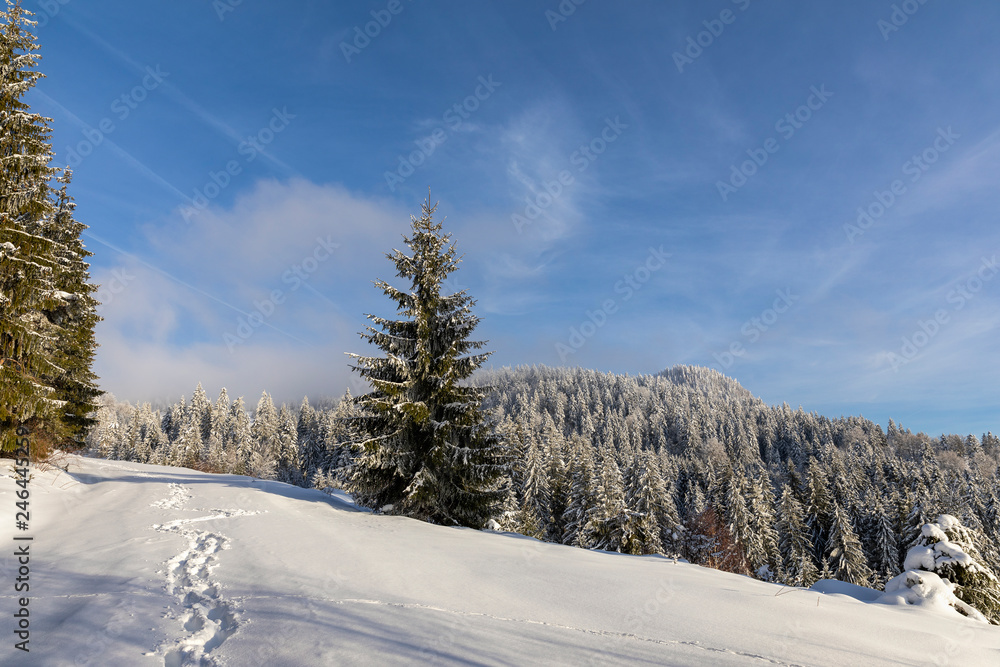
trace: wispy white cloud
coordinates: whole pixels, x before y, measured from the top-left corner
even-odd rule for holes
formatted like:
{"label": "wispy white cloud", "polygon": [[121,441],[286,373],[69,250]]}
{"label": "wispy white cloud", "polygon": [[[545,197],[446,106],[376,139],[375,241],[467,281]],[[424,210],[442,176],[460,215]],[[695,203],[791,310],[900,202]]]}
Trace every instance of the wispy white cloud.
{"label": "wispy white cloud", "polygon": [[409,216],[394,204],[351,194],[342,188],[294,180],[289,182],[261,181],[253,189],[238,196],[231,208],[211,207],[187,225],[178,212],[160,225],[146,228],[150,244],[141,257],[116,248],[119,263],[95,272],[103,300],[97,367],[104,387],[125,399],[148,399],[188,392],[198,379],[244,393],[265,389],[286,400],[304,394],[339,394],[347,384],[346,358],[341,353],[362,347],[356,333],[365,325],[364,312],[391,314],[391,307],[370,284],[375,277],[394,278],[384,255],[408,228]]}

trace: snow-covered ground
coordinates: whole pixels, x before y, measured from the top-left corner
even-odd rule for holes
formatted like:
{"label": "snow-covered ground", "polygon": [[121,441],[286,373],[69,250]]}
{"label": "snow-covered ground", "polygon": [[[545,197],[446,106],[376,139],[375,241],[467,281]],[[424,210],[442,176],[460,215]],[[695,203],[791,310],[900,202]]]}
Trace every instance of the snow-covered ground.
{"label": "snow-covered ground", "polygon": [[441,664],[902,665],[928,664],[966,666],[1000,664],[1000,629],[927,609],[874,603],[878,592],[822,581],[819,590],[790,589],[657,557],[632,557],[546,544],[518,536],[435,526],[403,518],[371,515],[354,507],[347,498],[239,476],[205,474],[183,469],[69,457],[69,472],[35,470],[31,483],[30,654],[14,650],[16,558],[12,555],[16,487],[4,460],[0,488],[3,510],[0,611],[4,619],[0,665],[204,665],[255,666]]}

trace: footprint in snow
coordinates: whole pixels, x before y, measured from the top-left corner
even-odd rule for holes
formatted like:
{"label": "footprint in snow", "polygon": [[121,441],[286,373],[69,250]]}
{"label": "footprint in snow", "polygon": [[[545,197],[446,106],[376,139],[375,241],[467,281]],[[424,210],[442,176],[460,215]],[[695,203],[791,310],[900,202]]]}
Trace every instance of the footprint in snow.
{"label": "footprint in snow", "polygon": [[[259,514],[255,511],[214,509],[210,515],[172,521],[151,526],[159,532],[180,534],[187,541],[187,548],[165,563],[166,590],[177,599],[182,610],[178,618],[187,635],[175,641],[162,644],[154,655],[162,655],[165,667],[213,667],[218,663],[210,654],[238,629],[241,617],[235,603],[222,597],[219,583],[211,576],[218,563],[219,553],[229,547],[229,540],[221,533],[199,530],[192,525],[207,521]],[[179,511],[192,497],[188,489],[181,484],[171,484],[169,497],[151,504],[155,508]]]}

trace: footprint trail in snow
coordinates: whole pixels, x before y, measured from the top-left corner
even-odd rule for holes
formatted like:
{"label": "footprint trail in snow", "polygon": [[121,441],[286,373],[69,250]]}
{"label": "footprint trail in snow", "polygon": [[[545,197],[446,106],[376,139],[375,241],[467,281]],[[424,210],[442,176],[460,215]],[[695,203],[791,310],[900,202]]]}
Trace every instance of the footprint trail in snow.
{"label": "footprint trail in snow", "polygon": [[[178,640],[161,645],[156,654],[163,656],[165,667],[213,667],[218,663],[209,655],[235,632],[240,624],[241,616],[235,603],[222,597],[219,583],[211,576],[218,563],[219,553],[229,547],[229,540],[221,533],[198,529],[196,525],[203,522],[259,514],[255,511],[218,509],[188,511],[210,511],[209,515],[187,519],[178,519],[162,524],[154,524],[151,528],[159,532],[180,534],[187,542],[187,548],[167,562],[165,568],[167,591],[176,597],[182,609],[179,619],[188,634]],[[173,511],[185,511],[183,507],[192,497],[188,488],[178,484],[170,484],[170,496],[150,505],[156,508]]]}

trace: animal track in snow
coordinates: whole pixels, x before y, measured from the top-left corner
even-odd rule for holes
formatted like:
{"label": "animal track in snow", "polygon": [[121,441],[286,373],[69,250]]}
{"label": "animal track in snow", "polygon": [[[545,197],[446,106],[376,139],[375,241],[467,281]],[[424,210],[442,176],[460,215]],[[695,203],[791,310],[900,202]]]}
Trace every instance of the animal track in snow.
{"label": "animal track in snow", "polygon": [[[210,509],[210,515],[185,519],[179,519],[151,526],[157,532],[176,533],[187,539],[187,548],[166,562],[165,570],[167,591],[176,597],[183,610],[179,618],[183,628],[188,634],[179,640],[162,644],[157,654],[163,655],[165,667],[214,667],[217,663],[209,654],[235,632],[240,623],[240,614],[234,602],[225,599],[221,594],[219,583],[211,576],[218,563],[218,553],[230,547],[225,535],[211,531],[197,530],[192,524],[234,517],[255,515],[260,512],[234,509]],[[187,488],[179,484],[170,484],[170,497],[152,504],[159,509],[178,510],[192,497]]]}

